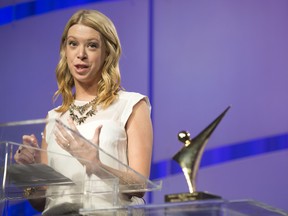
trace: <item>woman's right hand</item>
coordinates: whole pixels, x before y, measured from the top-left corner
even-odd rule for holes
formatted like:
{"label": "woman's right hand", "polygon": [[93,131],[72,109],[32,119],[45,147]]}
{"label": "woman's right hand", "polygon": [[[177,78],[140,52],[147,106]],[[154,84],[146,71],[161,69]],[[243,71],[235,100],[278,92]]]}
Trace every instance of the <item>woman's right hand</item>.
{"label": "woman's right hand", "polygon": [[27,164],[40,163],[40,151],[34,148],[38,148],[39,150],[39,147],[37,139],[34,134],[31,135],[24,135],[22,139],[23,141],[23,145],[19,146],[19,147],[14,156],[15,161],[19,164]]}

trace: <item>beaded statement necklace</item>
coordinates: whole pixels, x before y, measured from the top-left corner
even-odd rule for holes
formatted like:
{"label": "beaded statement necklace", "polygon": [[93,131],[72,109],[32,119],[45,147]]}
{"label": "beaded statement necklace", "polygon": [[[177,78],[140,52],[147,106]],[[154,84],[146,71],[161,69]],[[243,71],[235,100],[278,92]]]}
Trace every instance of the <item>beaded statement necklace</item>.
{"label": "beaded statement necklace", "polygon": [[[96,105],[97,101],[97,97],[91,101],[81,106],[77,106],[73,103],[69,106],[69,110],[70,116],[72,119],[74,121],[79,125],[85,122],[87,118],[92,116],[95,115],[96,115],[97,110]],[[78,115],[79,113],[79,117]]]}

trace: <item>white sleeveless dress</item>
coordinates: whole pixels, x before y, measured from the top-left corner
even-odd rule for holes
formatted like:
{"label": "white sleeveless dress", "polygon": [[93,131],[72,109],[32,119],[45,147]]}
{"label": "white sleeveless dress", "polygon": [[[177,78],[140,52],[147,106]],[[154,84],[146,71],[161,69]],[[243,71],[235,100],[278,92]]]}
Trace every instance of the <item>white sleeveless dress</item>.
{"label": "white sleeveless dress", "polygon": [[[127,135],[125,130],[125,126],[133,110],[133,108],[139,101],[143,99],[147,102],[147,106],[151,109],[149,101],[147,97],[138,93],[122,91],[120,91],[118,99],[106,109],[97,108],[96,115],[87,118],[84,124],[77,125],[78,130],[82,136],[89,140],[93,137],[96,127],[102,124],[99,147],[128,166],[127,149]],[[99,178],[92,175],[88,178],[84,167],[78,160],[72,157],[64,157],[66,156],[72,156],[57,144],[53,132],[54,124],[48,124],[46,128],[46,137],[48,156],[48,165],[50,166],[70,179],[74,182],[84,182],[88,179],[91,180],[99,180]],[[78,196],[79,192],[83,191],[84,184],[80,184],[75,186],[55,186],[47,188],[46,196],[47,196],[45,209],[42,215],[52,215],[55,209],[58,213],[63,211],[63,213],[76,211],[88,202],[91,204],[91,200],[85,200],[85,196]],[[68,111],[62,115],[54,110],[48,111],[48,119],[59,119],[66,125],[68,125],[67,120],[69,116],[69,111]],[[121,166],[113,160],[100,152],[99,156],[102,163],[115,169],[121,170]],[[144,200],[133,196],[131,200],[125,197],[119,197],[117,202],[128,204],[144,204]],[[100,206],[109,207],[111,199],[104,196],[93,201],[92,206],[96,205],[97,209]],[[75,104],[79,106],[84,105],[88,101],[75,101]],[[49,154],[49,152],[55,152],[64,156]]]}

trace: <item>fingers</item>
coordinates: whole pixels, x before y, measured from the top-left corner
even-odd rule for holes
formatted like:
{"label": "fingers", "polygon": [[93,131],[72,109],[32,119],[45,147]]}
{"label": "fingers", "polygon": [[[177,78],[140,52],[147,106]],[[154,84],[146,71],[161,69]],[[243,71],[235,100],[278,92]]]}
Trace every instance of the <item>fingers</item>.
{"label": "fingers", "polygon": [[16,153],[14,156],[14,158],[17,163],[26,164],[30,164],[35,163],[35,155],[37,154],[37,150],[34,148],[38,148],[38,142],[34,134],[30,135],[25,135],[22,137],[23,143],[24,144],[20,146],[16,152]]}
{"label": "fingers", "polygon": [[38,148],[36,147],[38,147],[38,143],[37,139],[34,134],[30,134],[32,135],[25,135],[22,137],[23,143],[24,145],[28,145],[34,147]]}
{"label": "fingers", "polygon": [[67,120],[70,128],[73,130],[78,132],[78,130],[72,119],[69,117]]}
{"label": "fingers", "polygon": [[71,131],[64,127],[60,122],[56,124],[57,130],[54,131],[56,141],[60,146],[66,150],[72,151],[72,145],[74,150],[78,148],[82,145],[81,139],[78,134],[78,130],[73,121],[71,118],[69,118],[67,119],[69,126],[69,128],[73,130]]}
{"label": "fingers", "polygon": [[[75,132],[73,132],[68,129],[60,122],[59,121],[56,125],[56,130],[54,130],[55,139],[59,146],[61,146],[64,150],[69,151],[70,154],[73,154],[73,151],[75,151],[79,145],[78,144],[78,136],[75,136]],[[73,122],[69,122],[69,118],[68,121],[70,128],[71,129],[77,132],[79,131],[77,129]],[[73,145],[73,149],[72,147]]]}
{"label": "fingers", "polygon": [[[30,134],[32,135],[25,135],[22,137],[23,143],[23,147],[27,146],[30,147],[38,148],[39,146],[38,147],[38,142],[34,134]],[[27,148],[30,153],[31,151],[31,154],[34,153],[35,150],[32,148]]]}
{"label": "fingers", "polygon": [[64,149],[66,150],[70,147],[70,143],[63,137],[59,131],[55,130],[54,132],[55,138],[55,140],[58,144],[59,145]]}
{"label": "fingers", "polygon": [[99,145],[99,137],[101,130],[103,126],[104,125],[99,125],[95,130],[94,135],[91,141],[93,144]]}
{"label": "fingers", "polygon": [[35,158],[33,154],[32,154],[28,151],[24,149],[20,151],[19,150],[17,151],[14,157],[15,161],[20,164],[30,164],[35,163]]}
{"label": "fingers", "polygon": [[[87,141],[86,143],[82,136],[79,136],[77,127],[76,126],[71,118],[67,119],[69,127],[73,131],[69,131],[65,126],[60,123],[56,123],[56,130],[54,130],[55,139],[56,141],[62,148],[71,153],[77,151],[84,151],[89,145],[87,147]],[[99,136],[102,128],[102,124],[96,128],[92,140],[91,138],[91,142],[97,145],[99,144]]]}

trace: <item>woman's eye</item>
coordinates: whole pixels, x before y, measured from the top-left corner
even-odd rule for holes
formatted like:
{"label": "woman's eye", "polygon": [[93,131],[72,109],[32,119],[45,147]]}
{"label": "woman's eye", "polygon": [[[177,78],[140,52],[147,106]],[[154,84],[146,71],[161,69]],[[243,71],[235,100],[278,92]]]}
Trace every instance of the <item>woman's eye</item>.
{"label": "woman's eye", "polygon": [[74,41],[68,41],[68,45],[72,47],[77,46],[77,43]]}
{"label": "woman's eye", "polygon": [[96,43],[89,43],[88,46],[89,47],[94,49],[99,47],[100,46]]}

